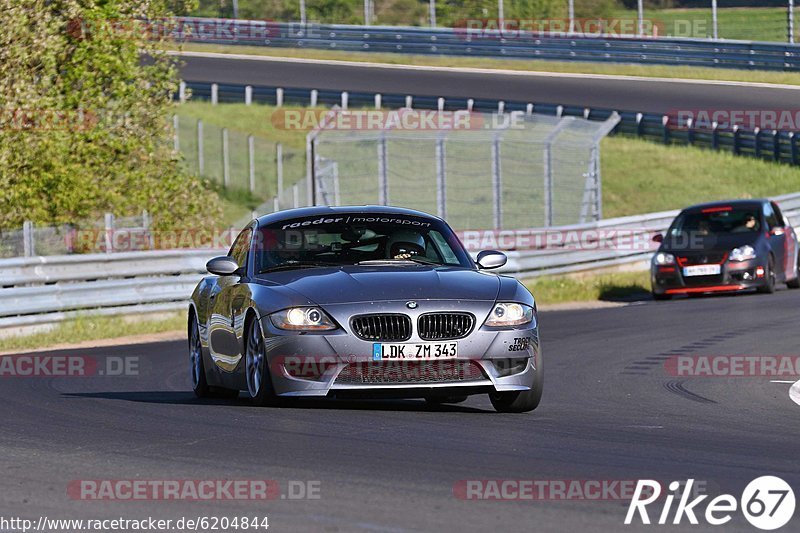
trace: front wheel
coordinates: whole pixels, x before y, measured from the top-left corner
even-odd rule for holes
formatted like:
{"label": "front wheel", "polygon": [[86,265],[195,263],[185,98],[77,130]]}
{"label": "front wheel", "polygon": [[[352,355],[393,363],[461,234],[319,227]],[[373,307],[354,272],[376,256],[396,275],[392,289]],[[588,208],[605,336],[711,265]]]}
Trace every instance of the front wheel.
{"label": "front wheel", "polygon": [[764,285],[758,288],[758,292],[771,294],[775,292],[776,279],[775,274],[774,264],[774,260],[772,256],[770,256],[767,267],[766,268]]}
{"label": "front wheel", "polygon": [[248,325],[245,359],[246,380],[250,399],[254,405],[261,406],[274,405],[277,401],[277,396],[275,395],[267,361],[265,344],[259,321],[254,318]]}
{"label": "front wheel", "polygon": [[489,394],[490,401],[497,412],[512,413],[519,413],[533,411],[538,407],[542,396],[543,380],[543,370],[541,362],[541,357],[538,357],[537,366],[533,376],[530,390],[524,391],[494,392]]}

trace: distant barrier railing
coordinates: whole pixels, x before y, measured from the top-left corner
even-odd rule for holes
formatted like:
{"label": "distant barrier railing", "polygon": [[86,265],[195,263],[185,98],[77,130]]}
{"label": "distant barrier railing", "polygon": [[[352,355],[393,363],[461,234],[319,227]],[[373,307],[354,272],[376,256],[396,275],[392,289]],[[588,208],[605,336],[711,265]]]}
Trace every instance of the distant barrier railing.
{"label": "distant barrier railing", "polygon": [[608,38],[562,34],[540,34],[528,32],[515,32],[512,37],[495,30],[483,30],[475,32],[465,29],[282,23],[259,20],[240,20],[186,17],[180,18],[172,37],[179,41],[217,44],[263,46],[283,48],[309,48],[347,51],[422,54],[571,61],[614,62],[765,70],[800,71],[800,47],[790,44],[742,41],[716,41],[704,39],[672,38]]}
{"label": "distant barrier railing", "polygon": [[338,105],[342,107],[372,107],[377,102],[387,109],[406,107],[452,110],[468,109],[480,112],[516,111],[561,116],[577,116],[593,120],[605,121],[615,112],[619,113],[621,120],[613,132],[634,136],[667,144],[688,145],[729,152],[735,154],[796,165],[800,165],[800,140],[794,131],[764,130],[748,130],[736,127],[730,129],[685,127],[676,123],[676,117],[628,110],[618,110],[533,102],[513,101],[496,99],[444,98],[437,95],[409,95],[405,94],[343,91],[191,82],[182,82],[181,94],[191,91],[192,98],[217,103],[257,103],[273,105],[324,106]]}
{"label": "distant barrier railing", "polygon": [[[196,249],[20,258],[0,260],[0,335],[33,326],[51,325],[80,314],[126,314],[185,309],[193,288],[206,273],[205,262],[212,257],[226,253],[224,249]],[[508,251],[509,263],[499,271],[523,278],[583,271],[637,263],[640,268],[645,268],[653,250],[619,244],[619,237],[649,241],[652,233],[664,231],[678,211],[668,211],[606,220],[593,223],[532,231],[593,233],[618,236],[611,238],[611,246],[595,246],[591,241],[576,248],[569,246],[569,240],[561,241],[564,245],[539,249]],[[775,197],[791,224],[800,226],[800,193]],[[472,246],[470,251],[474,254],[478,247]]]}

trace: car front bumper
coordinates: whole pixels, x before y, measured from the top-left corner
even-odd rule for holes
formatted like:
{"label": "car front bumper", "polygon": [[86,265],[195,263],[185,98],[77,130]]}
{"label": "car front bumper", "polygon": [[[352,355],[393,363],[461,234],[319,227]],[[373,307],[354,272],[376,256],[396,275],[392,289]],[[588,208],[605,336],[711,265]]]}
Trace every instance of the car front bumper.
{"label": "car front bumper", "polygon": [[672,295],[734,292],[759,288],[767,283],[766,272],[767,261],[757,258],[748,261],[734,262],[728,261],[722,264],[720,274],[708,276],[684,276],[682,267],[677,265],[651,265],[651,283],[653,293],[660,295]]}

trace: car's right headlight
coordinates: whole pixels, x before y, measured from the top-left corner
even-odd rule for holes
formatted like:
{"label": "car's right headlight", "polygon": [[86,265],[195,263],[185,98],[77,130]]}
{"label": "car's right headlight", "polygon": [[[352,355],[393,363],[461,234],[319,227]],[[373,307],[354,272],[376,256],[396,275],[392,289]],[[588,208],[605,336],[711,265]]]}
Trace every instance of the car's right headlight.
{"label": "car's right headlight", "polygon": [[654,257],[654,264],[659,265],[672,265],[675,263],[675,259],[674,255],[669,253],[659,252]]}
{"label": "car's right headlight", "polygon": [[510,327],[528,324],[533,321],[533,308],[527,305],[518,303],[507,302],[505,303],[496,303],[489,316],[484,323],[485,326],[494,327]]}
{"label": "car's right headlight", "polygon": [[744,261],[754,259],[756,258],[756,253],[753,247],[749,245],[744,246],[733,249],[730,255],[730,261]]}
{"label": "car's right headlight", "polygon": [[319,331],[332,330],[337,328],[334,322],[329,318],[325,312],[316,307],[295,307],[276,312],[270,315],[270,319],[277,328],[285,330],[304,331]]}

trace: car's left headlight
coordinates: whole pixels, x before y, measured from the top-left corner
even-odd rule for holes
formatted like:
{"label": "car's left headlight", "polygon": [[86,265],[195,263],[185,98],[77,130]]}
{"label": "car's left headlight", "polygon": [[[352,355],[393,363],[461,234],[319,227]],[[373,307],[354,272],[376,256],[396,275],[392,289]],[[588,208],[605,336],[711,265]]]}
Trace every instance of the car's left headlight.
{"label": "car's left headlight", "polygon": [[532,307],[524,304],[507,302],[507,303],[496,303],[484,324],[485,326],[496,327],[509,327],[523,325],[532,322],[534,313]]}
{"label": "car's left headlight", "polygon": [[283,310],[270,315],[270,319],[277,328],[286,330],[303,331],[318,331],[333,330],[337,327],[324,311],[316,307],[296,307]]}
{"label": "car's left headlight", "polygon": [[756,258],[756,253],[753,247],[748,245],[747,245],[733,249],[730,255],[730,261],[744,261],[754,259]]}

